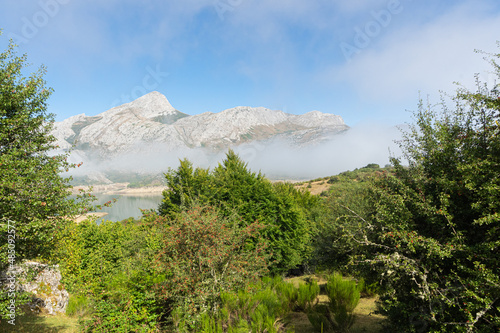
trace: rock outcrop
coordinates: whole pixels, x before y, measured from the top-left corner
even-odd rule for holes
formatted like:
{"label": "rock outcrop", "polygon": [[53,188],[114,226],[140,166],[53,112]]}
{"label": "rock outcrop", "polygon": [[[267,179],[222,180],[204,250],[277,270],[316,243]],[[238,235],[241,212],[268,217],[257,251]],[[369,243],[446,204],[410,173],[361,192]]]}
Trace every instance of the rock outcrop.
{"label": "rock outcrop", "polygon": [[21,264],[14,265],[10,267],[5,271],[0,273],[0,280],[4,281],[8,276],[15,277],[16,291],[32,293],[32,299],[28,304],[31,310],[35,312],[41,312],[49,314],[65,313],[69,298],[69,294],[61,283],[61,274],[58,265],[51,266],[32,261],[28,261]]}

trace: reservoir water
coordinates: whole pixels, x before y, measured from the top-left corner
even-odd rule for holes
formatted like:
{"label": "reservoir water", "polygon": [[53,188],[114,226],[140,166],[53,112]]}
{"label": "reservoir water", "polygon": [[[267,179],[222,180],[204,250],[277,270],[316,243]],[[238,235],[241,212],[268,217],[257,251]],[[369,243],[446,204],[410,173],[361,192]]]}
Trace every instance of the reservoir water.
{"label": "reservoir water", "polygon": [[109,214],[97,220],[97,224],[105,220],[114,221],[120,221],[131,217],[138,218],[142,216],[140,209],[157,209],[162,199],[162,195],[110,195],[96,194],[98,200],[93,203],[96,204],[102,204],[115,198],[118,200],[110,207],[102,207],[102,209],[97,212],[105,212]]}

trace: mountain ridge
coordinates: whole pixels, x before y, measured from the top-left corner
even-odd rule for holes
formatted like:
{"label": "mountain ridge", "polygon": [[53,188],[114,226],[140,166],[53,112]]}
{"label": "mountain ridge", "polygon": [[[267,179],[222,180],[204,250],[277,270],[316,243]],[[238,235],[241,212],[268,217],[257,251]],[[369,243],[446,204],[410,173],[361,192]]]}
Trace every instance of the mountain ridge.
{"label": "mountain ridge", "polygon": [[288,114],[282,111],[258,107],[239,106],[216,113],[208,112],[195,115],[189,115],[181,112],[173,107],[165,96],[156,91],[145,95],[129,103],[114,107],[95,116],[76,115],[54,124],[53,134],[60,148],[66,151],[73,146],[73,150],[77,155],[107,158],[123,153],[131,153],[144,150],[148,145],[164,153],[187,148],[206,148],[214,151],[253,141],[266,142],[272,140],[283,140],[295,145],[302,146],[324,141],[349,128],[340,116],[314,111],[299,115]]}

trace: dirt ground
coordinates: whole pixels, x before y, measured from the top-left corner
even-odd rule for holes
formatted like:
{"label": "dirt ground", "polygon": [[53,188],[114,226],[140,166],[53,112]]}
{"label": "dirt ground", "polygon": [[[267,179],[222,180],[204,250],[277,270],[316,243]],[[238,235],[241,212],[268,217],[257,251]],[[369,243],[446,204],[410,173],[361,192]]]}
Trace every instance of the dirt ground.
{"label": "dirt ground", "polygon": [[320,180],[318,181],[314,181],[299,183],[294,186],[297,187],[295,188],[308,190],[311,194],[316,195],[318,195],[327,190],[330,188],[331,184],[328,184],[326,180]]}

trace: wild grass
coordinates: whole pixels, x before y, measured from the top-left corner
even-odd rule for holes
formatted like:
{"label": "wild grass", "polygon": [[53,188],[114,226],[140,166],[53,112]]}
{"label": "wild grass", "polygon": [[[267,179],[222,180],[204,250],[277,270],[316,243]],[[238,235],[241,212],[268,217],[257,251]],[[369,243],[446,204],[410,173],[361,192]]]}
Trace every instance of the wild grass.
{"label": "wild grass", "polygon": [[[372,294],[369,296],[362,293],[362,295],[357,306],[353,312],[356,317],[356,319],[350,330],[351,333],[377,333],[382,332],[382,325],[386,317],[376,313],[376,306],[377,296]],[[296,312],[289,313],[289,315],[286,319],[287,327],[293,327],[295,333],[309,333],[314,332],[314,328],[305,312]],[[325,293],[327,280],[321,277],[314,275],[309,275],[307,276],[295,277],[286,281],[291,283],[297,287],[302,284],[306,284],[308,280],[313,279],[317,281],[321,291],[317,298],[318,304],[326,305],[328,301],[328,297]]]}
{"label": "wild grass", "polygon": [[25,315],[17,317],[15,321],[15,325],[12,325],[3,320],[0,323],[0,332],[23,332],[30,333],[34,332],[39,333],[78,333],[78,318],[75,318],[64,315],[51,315],[26,313]]}

